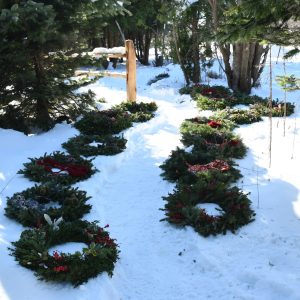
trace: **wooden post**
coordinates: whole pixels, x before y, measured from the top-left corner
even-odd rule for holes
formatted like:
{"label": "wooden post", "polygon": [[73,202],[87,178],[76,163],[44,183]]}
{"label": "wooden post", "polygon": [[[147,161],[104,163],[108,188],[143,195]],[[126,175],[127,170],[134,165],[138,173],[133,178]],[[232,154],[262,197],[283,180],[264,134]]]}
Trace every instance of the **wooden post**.
{"label": "wooden post", "polygon": [[126,65],[127,75],[126,79],[127,95],[127,101],[131,102],[135,102],[136,100],[136,58],[134,45],[132,40],[126,40],[125,42],[126,56],[127,60]]}

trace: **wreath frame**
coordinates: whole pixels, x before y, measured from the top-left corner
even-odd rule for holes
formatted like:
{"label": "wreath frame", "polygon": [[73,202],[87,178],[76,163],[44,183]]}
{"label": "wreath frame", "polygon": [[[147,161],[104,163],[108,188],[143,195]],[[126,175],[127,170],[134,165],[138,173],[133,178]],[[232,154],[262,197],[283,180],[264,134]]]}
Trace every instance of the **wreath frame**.
{"label": "wreath frame", "polygon": [[[79,220],[69,223],[62,223],[57,230],[49,225],[43,227],[38,229],[32,229],[23,231],[19,240],[12,243],[14,247],[10,248],[11,254],[19,264],[26,268],[33,270],[35,274],[40,280],[71,283],[75,287],[76,287],[101,273],[106,272],[112,277],[115,263],[118,259],[119,250],[115,240],[110,238],[109,234],[105,229],[108,225],[103,228],[97,225],[97,221],[91,222]],[[73,254],[67,253],[59,253],[55,251],[52,256],[48,253],[48,249],[57,245],[63,244],[68,242],[80,242],[88,245],[80,252],[78,251]]]}
{"label": "wreath frame", "polygon": [[[64,185],[70,185],[79,181],[84,180],[92,176],[97,170],[93,168],[92,159],[84,159],[80,157],[75,157],[71,156],[59,151],[56,151],[51,154],[44,153],[44,156],[37,158],[29,158],[30,162],[24,164],[24,169],[19,170],[18,173],[23,175],[30,180],[33,181],[45,183],[46,182],[51,182],[58,183]],[[67,176],[65,173],[61,173],[65,167],[77,167],[81,174],[78,173],[76,176],[71,176],[70,173]],[[62,167],[56,166],[47,166],[47,161],[52,160],[58,163]],[[57,172],[50,171],[54,168],[57,168],[61,170]]]}
{"label": "wreath frame", "polygon": [[[86,203],[91,197],[87,196],[85,191],[78,190],[78,188],[75,188],[48,183],[49,184],[36,185],[21,192],[16,193],[11,197],[7,197],[7,205],[5,209],[5,215],[10,218],[16,220],[24,226],[39,228],[47,223],[43,216],[46,214],[52,219],[57,219],[61,217],[66,221],[72,221],[80,219],[86,214],[90,212],[92,206]],[[48,204],[54,202],[58,203],[61,207],[44,207]]]}

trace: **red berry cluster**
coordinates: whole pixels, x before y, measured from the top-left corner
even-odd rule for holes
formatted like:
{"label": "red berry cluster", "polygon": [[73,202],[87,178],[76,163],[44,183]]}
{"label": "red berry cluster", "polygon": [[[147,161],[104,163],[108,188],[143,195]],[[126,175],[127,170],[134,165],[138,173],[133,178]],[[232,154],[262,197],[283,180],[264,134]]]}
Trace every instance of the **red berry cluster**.
{"label": "red berry cluster", "polygon": [[[96,231],[86,230],[86,232],[91,239],[91,241],[97,244],[101,244],[108,247],[116,247],[115,239],[111,239],[107,233],[101,227]],[[109,227],[108,223],[104,228],[108,228]]]}
{"label": "red berry cluster", "polygon": [[210,121],[206,124],[213,128],[218,128],[222,127],[222,126],[221,122],[219,122],[211,120],[212,121]]}
{"label": "red berry cluster", "polygon": [[69,270],[68,266],[57,266],[53,268],[54,271],[58,273],[59,272],[67,272]]}

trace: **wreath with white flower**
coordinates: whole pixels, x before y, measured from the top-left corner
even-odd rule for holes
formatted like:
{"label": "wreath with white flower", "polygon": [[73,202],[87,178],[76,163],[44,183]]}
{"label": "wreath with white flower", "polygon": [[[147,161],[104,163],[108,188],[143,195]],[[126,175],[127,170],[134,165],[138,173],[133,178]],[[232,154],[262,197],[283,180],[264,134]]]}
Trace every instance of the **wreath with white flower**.
{"label": "wreath with white flower", "polygon": [[[45,216],[50,224],[38,229],[32,229],[23,231],[19,240],[12,243],[14,248],[10,248],[12,256],[23,266],[34,271],[36,276],[43,281],[68,282],[75,286],[77,286],[102,273],[107,272],[111,276],[116,262],[118,258],[118,247],[114,239],[110,238],[109,234],[105,229],[108,225],[103,228],[99,227],[96,222],[90,222],[79,220],[68,223],[60,222],[61,220],[51,223],[49,216]],[[87,248],[83,248],[81,252],[78,251],[73,254],[67,253],[60,253],[56,251],[52,254],[48,253],[48,249],[69,242],[85,243]]]}
{"label": "wreath with white flower", "polygon": [[56,184],[48,183],[30,188],[20,192],[16,193],[11,197],[7,198],[7,205],[5,209],[5,213],[8,217],[16,220],[24,226],[35,227],[40,227],[46,224],[46,220],[44,218],[44,214],[49,215],[51,219],[57,219],[62,216],[65,221],[71,221],[80,219],[85,214],[89,212],[92,206],[86,203],[91,198],[87,196],[85,191],[81,191],[76,188],[67,187]]}

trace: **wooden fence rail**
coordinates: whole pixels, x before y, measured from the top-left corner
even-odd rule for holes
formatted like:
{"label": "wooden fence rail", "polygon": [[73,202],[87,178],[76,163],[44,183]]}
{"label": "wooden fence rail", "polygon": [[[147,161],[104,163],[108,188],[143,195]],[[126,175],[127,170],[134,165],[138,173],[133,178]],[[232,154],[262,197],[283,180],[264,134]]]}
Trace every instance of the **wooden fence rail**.
{"label": "wooden fence rail", "polygon": [[[121,53],[110,53],[104,52],[109,58],[119,58],[126,57],[126,74],[106,71],[99,71],[91,69],[89,70],[75,70],[75,76],[86,74],[90,76],[97,75],[101,75],[106,76],[126,79],[127,101],[134,102],[136,101],[136,58],[134,45],[132,40],[125,40],[125,54],[120,52]],[[97,53],[97,55],[101,55],[101,53]]]}

